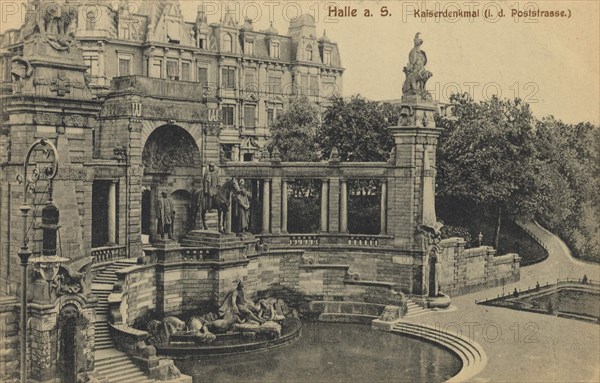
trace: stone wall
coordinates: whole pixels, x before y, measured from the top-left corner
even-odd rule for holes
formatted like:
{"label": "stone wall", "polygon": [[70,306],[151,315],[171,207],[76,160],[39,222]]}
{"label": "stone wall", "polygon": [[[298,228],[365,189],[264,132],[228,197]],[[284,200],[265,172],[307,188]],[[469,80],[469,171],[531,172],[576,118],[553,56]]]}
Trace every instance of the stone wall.
{"label": "stone wall", "polygon": [[4,381],[9,379],[18,377],[19,371],[19,337],[18,333],[19,323],[19,317],[18,310],[14,302],[0,305],[0,381]]}
{"label": "stone wall", "polygon": [[145,317],[156,309],[157,301],[156,271],[154,265],[149,265],[145,266],[133,266],[116,272],[123,291],[127,294],[126,305],[122,307],[122,314],[127,324],[132,325],[137,318]]}
{"label": "stone wall", "polygon": [[442,241],[441,245],[442,249],[438,259],[441,264],[439,268],[440,272],[439,281],[441,291],[451,296],[461,295],[491,287],[514,282],[519,280],[519,258],[517,254],[496,255],[496,250],[488,246],[465,249],[465,241],[461,238],[450,238]]}
{"label": "stone wall", "polygon": [[361,280],[367,280],[393,283],[399,286],[400,290],[405,293],[409,294],[413,292],[414,278],[414,270],[419,264],[421,258],[416,258],[408,252],[400,251],[390,248],[367,248],[363,249],[349,248],[338,248],[334,249],[321,249],[307,250],[305,254],[305,258],[312,258],[316,264],[332,264],[347,265],[348,272],[352,274],[357,274]]}

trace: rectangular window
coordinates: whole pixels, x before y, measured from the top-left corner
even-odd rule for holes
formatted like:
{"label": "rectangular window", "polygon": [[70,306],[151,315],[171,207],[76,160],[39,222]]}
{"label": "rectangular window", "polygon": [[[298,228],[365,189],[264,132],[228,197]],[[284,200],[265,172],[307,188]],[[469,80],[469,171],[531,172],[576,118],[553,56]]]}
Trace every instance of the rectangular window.
{"label": "rectangular window", "polygon": [[197,81],[204,86],[206,86],[208,82],[208,69],[205,67],[198,67],[197,76]]}
{"label": "rectangular window", "polygon": [[222,107],[223,115],[223,124],[226,126],[234,126],[234,106],[230,105],[225,105]]}
{"label": "rectangular window", "polygon": [[118,59],[119,63],[119,68],[118,66],[119,71],[118,75],[121,76],[126,76],[130,75],[130,65],[131,59],[129,58],[125,58],[121,57]]}
{"label": "rectangular window", "polygon": [[179,68],[178,61],[172,60],[168,60],[167,63],[167,77],[172,80],[179,80]]}
{"label": "rectangular window", "polygon": [[120,29],[121,31],[121,39],[128,40],[130,39],[130,27],[128,23],[128,21],[122,20],[122,25]]}
{"label": "rectangular window", "polygon": [[274,59],[279,59],[280,57],[280,48],[279,43],[272,43],[271,46],[271,53],[270,57]]}
{"label": "rectangular window", "polygon": [[305,95],[308,93],[308,75],[301,75],[300,78],[300,94]]}
{"label": "rectangular window", "polygon": [[245,75],[244,82],[246,91],[257,91],[258,89],[258,85],[256,81],[256,70],[254,69],[246,69],[245,71]]}
{"label": "rectangular window", "polygon": [[206,35],[202,34],[201,33],[198,37],[198,47],[201,49],[205,49],[207,48],[206,43]]}
{"label": "rectangular window", "polygon": [[274,73],[269,73],[268,77],[269,81],[269,92],[272,93],[277,94],[281,94],[281,76],[282,76],[280,72],[276,72]]}
{"label": "rectangular window", "polygon": [[318,95],[318,77],[316,76],[310,76],[309,95],[313,95],[314,96]]}
{"label": "rectangular window", "polygon": [[222,144],[221,147],[222,151],[224,155],[224,159],[228,161],[232,161],[233,159],[233,144]]}
{"label": "rectangular window", "polygon": [[324,97],[328,97],[337,94],[336,78],[332,76],[326,76],[322,78],[322,96]]}
{"label": "rectangular window", "polygon": [[254,41],[248,40],[246,40],[244,46],[244,53],[247,55],[254,55]]}
{"label": "rectangular window", "polygon": [[150,77],[158,78],[162,78],[161,72],[162,74],[162,60],[158,59],[154,59],[152,65],[150,69]]}
{"label": "rectangular window", "polygon": [[270,127],[273,125],[274,121],[274,109],[267,109],[267,126]]}
{"label": "rectangular window", "polygon": [[84,61],[85,63],[88,67],[88,73],[92,76],[98,76],[98,58],[93,56],[84,56]]}
{"label": "rectangular window", "polygon": [[181,80],[184,81],[190,81],[190,63],[188,62],[182,62],[181,71]]}
{"label": "rectangular window", "polygon": [[229,67],[225,68],[224,67],[222,73],[223,75],[223,81],[222,86],[227,89],[235,89],[236,80],[235,77],[235,68]]}
{"label": "rectangular window", "polygon": [[332,52],[325,50],[323,54],[324,54],[323,61],[324,64],[327,65],[331,65],[331,53]]}
{"label": "rectangular window", "polygon": [[256,107],[252,105],[248,105],[244,107],[244,124],[245,128],[254,128],[255,126],[255,113]]}

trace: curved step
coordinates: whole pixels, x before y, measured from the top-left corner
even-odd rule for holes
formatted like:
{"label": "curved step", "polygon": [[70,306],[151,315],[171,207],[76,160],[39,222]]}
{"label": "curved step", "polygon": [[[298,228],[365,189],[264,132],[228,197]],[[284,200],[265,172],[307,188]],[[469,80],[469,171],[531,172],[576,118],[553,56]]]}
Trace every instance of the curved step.
{"label": "curved step", "polygon": [[469,380],[481,371],[487,363],[487,356],[483,348],[476,342],[470,340],[463,336],[442,331],[431,326],[409,322],[399,322],[393,327],[392,332],[403,334],[416,337],[427,340],[440,345],[452,351],[461,359],[463,366],[458,374],[447,381],[449,382],[461,382]]}

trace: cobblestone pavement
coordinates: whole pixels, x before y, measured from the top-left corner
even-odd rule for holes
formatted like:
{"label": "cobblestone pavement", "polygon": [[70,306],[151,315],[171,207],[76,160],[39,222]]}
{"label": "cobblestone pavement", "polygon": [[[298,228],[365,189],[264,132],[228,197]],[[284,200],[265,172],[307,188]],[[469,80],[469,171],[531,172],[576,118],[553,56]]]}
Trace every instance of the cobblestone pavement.
{"label": "cobblestone pavement", "polygon": [[547,247],[550,256],[544,261],[521,269],[521,280],[516,283],[454,298],[452,303],[459,309],[452,312],[433,312],[414,319],[415,322],[436,326],[443,331],[458,332],[473,339],[481,344],[488,354],[489,360],[485,369],[471,381],[481,382],[600,382],[600,325],[582,321],[489,306],[477,305],[475,301],[495,297],[504,291],[508,292],[516,288],[524,290],[538,282],[542,284],[556,282],[556,278],[580,278],[585,274],[594,281],[600,281],[600,265],[574,260],[566,245],[557,237],[534,222],[526,222],[527,228],[539,238]]}

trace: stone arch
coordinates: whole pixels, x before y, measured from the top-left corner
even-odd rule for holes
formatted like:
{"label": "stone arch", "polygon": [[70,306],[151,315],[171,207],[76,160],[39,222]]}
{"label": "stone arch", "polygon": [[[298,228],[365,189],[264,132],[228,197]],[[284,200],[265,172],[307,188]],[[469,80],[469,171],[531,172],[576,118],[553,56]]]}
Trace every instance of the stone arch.
{"label": "stone arch", "polygon": [[145,146],[148,139],[153,132],[157,129],[168,125],[180,127],[189,133],[195,142],[198,148],[202,148],[202,144],[203,140],[202,135],[202,128],[201,124],[179,123],[169,124],[168,122],[164,121],[143,120],[142,125],[140,141],[140,147],[143,149]]}
{"label": "stone arch", "polygon": [[171,124],[164,124],[154,129],[143,142],[144,144],[142,151],[142,163],[147,169],[170,172],[173,168],[180,167],[200,166],[202,161],[201,154],[201,146],[198,146],[197,139],[187,130],[179,125]]}

